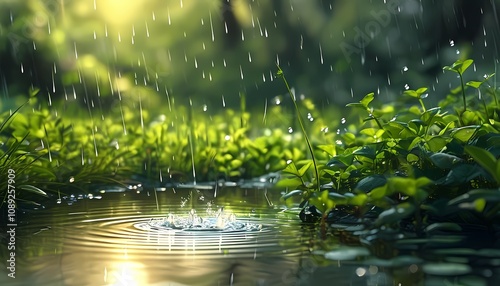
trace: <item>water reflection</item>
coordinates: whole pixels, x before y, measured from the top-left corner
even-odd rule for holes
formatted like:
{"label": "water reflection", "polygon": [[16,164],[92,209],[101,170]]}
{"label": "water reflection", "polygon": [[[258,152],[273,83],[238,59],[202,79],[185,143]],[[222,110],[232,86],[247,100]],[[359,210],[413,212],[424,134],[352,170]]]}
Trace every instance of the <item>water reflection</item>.
{"label": "water reflection", "polygon": [[[73,201],[71,205],[62,203],[47,211],[39,211],[24,219],[25,223],[18,228],[16,279],[7,278],[3,267],[0,274],[0,285],[245,285],[351,285],[444,285],[490,285],[500,274],[494,266],[499,265],[496,252],[489,253],[490,260],[475,263],[486,267],[471,266],[467,271],[456,266],[465,266],[461,254],[475,257],[469,251],[448,249],[456,254],[443,256],[443,261],[425,262],[415,254],[398,254],[393,258],[382,259],[374,256],[375,250],[360,247],[359,242],[347,239],[337,231],[326,235],[313,225],[300,224],[296,213],[284,212],[277,207],[279,194],[274,191],[231,189],[222,188],[218,197],[211,200],[198,200],[192,191],[189,202],[184,202],[190,190],[178,190],[175,194],[168,190],[158,193],[160,211],[156,209],[155,195],[145,192],[105,193],[100,200],[84,199]],[[146,224],[154,217],[160,218],[170,213],[176,215],[188,215],[192,207],[197,209],[200,216],[216,207],[223,207],[235,214],[239,221],[262,225],[262,229],[250,231],[187,231],[171,229],[157,229],[153,231],[137,228],[136,224]],[[186,207],[180,207],[182,201]],[[269,200],[274,202],[270,207]]]}
{"label": "water reflection", "polygon": [[[161,216],[155,209],[154,197],[143,194],[126,195],[118,193],[104,194],[102,200],[82,200],[70,206],[61,205],[47,212],[39,213],[28,219],[29,223],[19,230],[23,233],[19,243],[19,262],[17,278],[12,285],[25,285],[30,283],[36,285],[246,285],[251,281],[259,285],[283,285],[283,273],[295,272],[300,254],[305,250],[300,241],[300,228],[294,218],[282,214],[280,219],[276,219],[279,209],[260,207],[268,204],[245,203],[241,203],[242,207],[227,206],[243,221],[258,223],[264,225],[260,231],[223,233],[219,232],[151,232],[138,229],[133,224],[149,221],[152,216]],[[163,208],[174,214],[186,214],[190,208],[181,208],[176,204],[161,204]],[[167,192],[158,194],[160,200],[166,200]],[[243,201],[253,196],[239,199]],[[40,231],[44,226],[46,231]]]}

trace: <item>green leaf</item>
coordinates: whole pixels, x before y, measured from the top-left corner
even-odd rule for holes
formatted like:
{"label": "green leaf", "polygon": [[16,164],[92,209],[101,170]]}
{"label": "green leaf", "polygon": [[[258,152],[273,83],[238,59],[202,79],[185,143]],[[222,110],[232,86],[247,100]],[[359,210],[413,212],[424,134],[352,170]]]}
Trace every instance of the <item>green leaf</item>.
{"label": "green leaf", "polygon": [[45,192],[39,188],[32,185],[21,185],[17,187],[17,188],[21,190],[25,190],[33,193],[47,197],[48,197],[46,192]]}
{"label": "green leaf", "polygon": [[373,147],[369,146],[363,146],[352,153],[355,155],[363,156],[371,159],[374,160],[376,156],[376,151]]}
{"label": "green leaf", "polygon": [[286,166],[283,170],[283,172],[288,173],[294,175],[298,177],[302,177],[299,172],[294,162],[292,162]]}
{"label": "green leaf", "polygon": [[381,199],[387,195],[388,188],[386,184],[382,185],[384,186],[377,187],[375,188],[367,194],[374,200],[378,200]]}
{"label": "green leaf", "polygon": [[363,194],[359,194],[349,199],[348,201],[350,205],[361,206],[362,206],[366,205],[367,199],[368,201],[368,197],[366,194],[362,193]]}
{"label": "green leaf", "polygon": [[374,93],[373,92],[368,94],[359,102],[365,107],[368,108],[369,103],[372,101],[373,101],[374,97]]}
{"label": "green leaf", "polygon": [[392,193],[396,192],[400,192],[410,196],[413,196],[416,192],[417,188],[416,184],[416,180],[413,178],[395,177],[393,177],[388,179],[388,185],[391,192]]}
{"label": "green leaf", "polygon": [[433,118],[439,113],[440,109],[439,107],[435,107],[435,108],[430,109],[423,113],[421,117],[420,118],[427,126],[431,125]]}
{"label": "green leaf", "polygon": [[469,125],[476,124],[479,122],[479,118],[476,113],[476,112],[471,111],[467,110],[461,114],[461,118],[464,125]]}
{"label": "green leaf", "polygon": [[303,166],[298,170],[298,173],[299,177],[303,177],[304,175],[313,164],[312,160],[309,161]]}
{"label": "green leaf", "polygon": [[329,155],[331,156],[335,156],[337,153],[335,145],[331,144],[332,145],[318,145],[317,148],[325,152]]}
{"label": "green leaf", "polygon": [[419,94],[414,90],[406,90],[402,93],[405,95],[407,95],[411,97],[418,98]]}
{"label": "green leaf", "polygon": [[457,69],[460,74],[463,74],[473,62],[473,60],[471,59],[467,59],[457,66]]}
{"label": "green leaf", "polygon": [[359,103],[349,103],[345,105],[348,107],[356,107],[360,108],[365,109],[365,106],[363,104]]}
{"label": "green leaf", "polygon": [[485,83],[481,81],[470,81],[466,83],[466,85],[477,89],[481,86],[481,84]]}
{"label": "green leaf", "polygon": [[441,169],[451,169],[453,165],[457,163],[462,161],[462,159],[456,156],[450,154],[444,153],[435,153],[429,156],[430,161],[431,160],[434,165]]}
{"label": "green leaf", "polygon": [[453,205],[459,205],[459,206],[464,203],[473,202],[479,199],[483,199],[487,202],[491,202],[496,203],[500,202],[500,191],[497,189],[475,189],[457,197],[453,199],[448,202],[448,205],[452,206]]}
{"label": "green leaf", "polygon": [[420,99],[424,98],[426,96],[422,97],[422,96],[426,91],[427,93],[428,88],[427,87],[423,87],[416,90],[407,90],[402,94],[408,95],[415,98]]}
{"label": "green leaf", "polygon": [[498,183],[500,183],[500,177],[495,175],[497,175],[497,163],[498,165],[496,158],[491,153],[484,149],[474,146],[469,145],[464,147],[466,153],[473,157],[475,161],[493,176]]}
{"label": "green leaf", "polygon": [[486,205],[486,200],[484,198],[481,198],[477,199],[473,202],[475,210],[478,212],[482,212],[484,209]]}
{"label": "green leaf", "polygon": [[448,140],[440,136],[435,136],[426,142],[429,148],[429,151],[434,152],[438,152],[442,150],[448,143]]}
{"label": "green leaf", "polygon": [[302,190],[294,190],[290,192],[285,194],[281,197],[284,200],[286,200],[291,197],[296,196],[301,196],[303,192]]}
{"label": "green leaf", "polygon": [[366,193],[371,191],[376,188],[380,187],[386,184],[387,180],[383,175],[377,174],[376,175],[372,175],[364,178],[360,180],[356,186],[356,190],[358,190],[362,191]]}
{"label": "green leaf", "polygon": [[426,177],[418,177],[420,178],[416,179],[416,186],[417,188],[421,188],[431,184],[433,181],[430,179]]}
{"label": "green leaf", "polygon": [[460,60],[458,60],[450,67],[451,66],[446,66],[442,68],[445,70],[452,71],[462,75],[473,62],[473,60],[469,59],[464,61]]}
{"label": "green leaf", "polygon": [[400,221],[405,218],[412,214],[413,214],[416,209],[414,205],[407,202],[403,202],[405,203],[401,203],[396,206],[382,212],[376,220],[375,223],[378,227],[382,226],[382,225],[394,223]]}
{"label": "green leaf", "polygon": [[296,177],[292,177],[294,178],[285,178],[280,180],[276,185],[277,187],[281,187],[296,188],[303,185],[303,184],[300,178]]}
{"label": "green leaf", "polygon": [[416,92],[420,95],[425,94],[423,93],[427,92],[428,88],[426,87],[422,87],[418,89],[417,90]]}
{"label": "green leaf", "polygon": [[[500,177],[500,160],[497,160],[496,165],[496,174],[495,172],[494,176],[497,180],[498,181]],[[500,185],[500,182],[499,183]]]}
{"label": "green leaf", "polygon": [[454,129],[451,133],[451,136],[456,139],[464,143],[468,142],[470,139],[481,126],[477,125],[473,125],[471,126],[467,126],[459,128]]}

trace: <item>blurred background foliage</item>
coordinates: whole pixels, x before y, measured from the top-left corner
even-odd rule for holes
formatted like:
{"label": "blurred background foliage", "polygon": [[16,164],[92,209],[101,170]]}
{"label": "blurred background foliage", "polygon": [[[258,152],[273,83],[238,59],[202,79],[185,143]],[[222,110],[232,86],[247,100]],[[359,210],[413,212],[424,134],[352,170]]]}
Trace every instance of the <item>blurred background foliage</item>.
{"label": "blurred background foliage", "polygon": [[304,94],[322,106],[342,106],[346,103],[358,100],[373,90],[382,101],[393,101],[405,90],[428,86],[431,100],[437,101],[445,96],[455,75],[443,73],[441,67],[460,58],[473,58],[480,74],[492,71],[498,62],[499,24],[497,15],[500,1],[381,0],[377,1],[293,0],[285,1],[239,0],[168,0],[119,1],[115,0],[0,0],[0,85],[1,111],[15,108],[27,99],[28,89],[40,88],[39,96],[49,105],[62,99],[80,106],[99,107],[103,111],[117,106],[117,101],[123,99],[133,106],[139,101],[148,110],[163,109],[174,100],[178,106],[189,103],[217,110],[226,105],[239,107],[242,93],[247,96],[247,110],[263,112],[267,102],[286,92],[281,82],[275,81],[276,61],[280,64],[298,94]]}

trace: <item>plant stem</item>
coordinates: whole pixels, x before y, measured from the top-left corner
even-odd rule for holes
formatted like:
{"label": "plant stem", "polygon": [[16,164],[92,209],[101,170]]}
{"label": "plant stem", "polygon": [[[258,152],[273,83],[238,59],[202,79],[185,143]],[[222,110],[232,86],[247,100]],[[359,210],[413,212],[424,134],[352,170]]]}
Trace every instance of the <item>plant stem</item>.
{"label": "plant stem", "polygon": [[463,112],[467,111],[466,101],[465,88],[465,87],[462,74],[460,72],[459,75],[461,83],[461,88],[462,92],[463,100],[464,109]]}
{"label": "plant stem", "polygon": [[294,105],[295,109],[297,113],[297,117],[305,140],[310,153],[312,158],[315,173],[317,184],[317,188],[318,194],[320,191],[320,181],[318,168],[315,156],[313,150],[312,146],[306,132],[300,111],[296,102],[296,100],[283,73],[283,72],[279,65],[277,63],[278,73],[281,75],[284,82],[287,90]]}

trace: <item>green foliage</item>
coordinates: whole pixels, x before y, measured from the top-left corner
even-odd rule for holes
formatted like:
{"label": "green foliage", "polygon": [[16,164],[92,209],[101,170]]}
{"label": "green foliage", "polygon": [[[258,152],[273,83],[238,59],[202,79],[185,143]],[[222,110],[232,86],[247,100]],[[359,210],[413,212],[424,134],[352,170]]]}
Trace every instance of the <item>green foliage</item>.
{"label": "green foliage", "polygon": [[[308,203],[324,211],[327,206],[334,206],[336,210],[349,209],[358,217],[376,208],[378,215],[371,226],[378,227],[402,228],[402,221],[411,222],[413,230],[419,235],[423,235],[430,227],[429,218],[454,216],[463,219],[452,223],[468,223],[466,212],[473,211],[482,215],[486,222],[499,215],[500,205],[499,195],[500,191],[500,125],[496,90],[487,84],[494,74],[488,75],[481,81],[471,81],[464,85],[462,75],[471,64],[473,60],[458,61],[444,69],[458,74],[461,79],[460,91],[464,103],[463,110],[453,114],[455,101],[445,100],[438,107],[427,108],[424,102],[428,95],[428,89],[424,87],[416,90],[407,90],[402,95],[418,100],[418,105],[398,105],[397,101],[392,107],[377,105],[374,92],[368,94],[360,101],[346,106],[368,113],[368,118],[354,112],[352,121],[361,123],[352,127],[345,133],[340,135],[343,145],[329,145],[336,152],[325,152],[329,158],[324,165],[320,165],[321,177],[318,181],[325,182],[322,192],[315,196],[303,196],[311,191],[300,170],[307,169],[307,163],[300,168],[289,166],[284,171],[294,175],[295,179],[288,181],[287,186],[298,189],[285,195],[285,199],[298,195],[308,198]],[[482,98],[483,107],[477,104],[467,104],[478,97],[466,94],[466,85],[491,96]],[[321,150],[330,150],[323,145]],[[456,96],[453,90],[451,96]]]}

